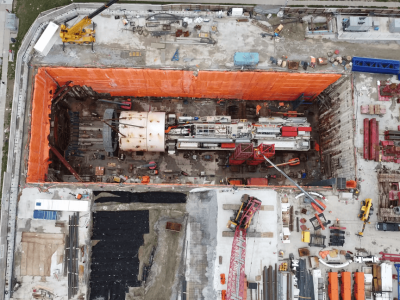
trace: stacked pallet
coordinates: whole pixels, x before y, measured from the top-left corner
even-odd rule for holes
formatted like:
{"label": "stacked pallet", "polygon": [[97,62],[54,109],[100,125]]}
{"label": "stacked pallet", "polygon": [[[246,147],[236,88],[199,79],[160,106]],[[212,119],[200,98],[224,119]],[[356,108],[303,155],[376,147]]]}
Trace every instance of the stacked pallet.
{"label": "stacked pallet", "polygon": [[380,292],[382,291],[382,287],[381,270],[381,266],[379,265],[375,265],[374,263],[373,268],[373,290],[376,292]]}
{"label": "stacked pallet", "polygon": [[372,115],[374,114],[378,115],[382,115],[386,113],[386,107],[383,105],[378,104],[374,105],[361,105],[360,108],[361,114],[368,114]]}

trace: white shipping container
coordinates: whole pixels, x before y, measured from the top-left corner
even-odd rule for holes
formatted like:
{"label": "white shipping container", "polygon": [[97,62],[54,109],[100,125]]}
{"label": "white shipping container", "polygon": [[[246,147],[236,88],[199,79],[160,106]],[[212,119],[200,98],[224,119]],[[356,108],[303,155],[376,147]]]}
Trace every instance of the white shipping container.
{"label": "white shipping container", "polygon": [[243,14],[243,8],[232,8],[232,16],[242,16]]}
{"label": "white shipping container", "polygon": [[40,53],[41,55],[46,56],[49,52],[59,36],[58,34],[59,32],[59,25],[56,24],[50,21],[47,27],[37,42],[34,47],[34,49]]}

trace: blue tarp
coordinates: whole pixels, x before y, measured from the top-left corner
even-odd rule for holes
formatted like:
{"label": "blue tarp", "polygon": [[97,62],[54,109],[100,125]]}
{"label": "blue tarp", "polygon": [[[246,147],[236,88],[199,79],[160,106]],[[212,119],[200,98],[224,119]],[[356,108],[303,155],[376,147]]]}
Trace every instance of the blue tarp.
{"label": "blue tarp", "polygon": [[48,211],[34,210],[33,218],[36,219],[54,220],[57,220],[57,212],[55,211]]}
{"label": "blue tarp", "polygon": [[247,52],[236,52],[234,55],[234,65],[237,66],[254,66],[258,64],[259,62],[259,53]]}
{"label": "blue tarp", "polygon": [[352,71],[363,72],[373,73],[390,74],[400,74],[400,62],[395,60],[377,59],[373,58],[353,57],[352,62]]}

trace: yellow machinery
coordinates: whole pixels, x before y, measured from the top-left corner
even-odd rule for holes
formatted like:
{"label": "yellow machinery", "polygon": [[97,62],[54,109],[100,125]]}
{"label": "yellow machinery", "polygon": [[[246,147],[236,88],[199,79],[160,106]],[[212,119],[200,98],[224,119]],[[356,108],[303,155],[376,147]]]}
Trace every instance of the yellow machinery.
{"label": "yellow machinery", "polygon": [[66,23],[74,18],[65,21],[61,26],[60,35],[64,46],[65,43],[76,44],[92,44],[92,47],[95,41],[95,37],[94,22],[93,25],[93,29],[87,29],[86,27],[92,24],[92,19],[103,11],[108,8],[113,4],[120,0],[111,0],[106,4],[101,7],[89,15],[84,17],[84,18],[70,28],[67,27]]}
{"label": "yellow machinery", "polygon": [[372,202],[372,199],[368,198],[363,201],[360,213],[358,216],[363,223],[362,231],[360,231],[357,235],[361,237],[362,237],[365,229],[366,224],[369,223],[370,216],[371,216],[374,210]]}
{"label": "yellow machinery", "polygon": [[283,272],[281,271],[287,271],[288,267],[288,263],[284,262],[285,263],[281,263],[279,267],[279,271]]}
{"label": "yellow machinery", "polygon": [[310,243],[310,232],[308,231],[302,231],[302,242],[309,243]]}
{"label": "yellow machinery", "polygon": [[[234,217],[229,220],[226,227],[232,230],[235,231],[236,228],[242,217],[243,213],[245,213],[247,209],[251,206],[253,202],[259,202],[259,200],[246,194],[242,195],[241,200],[242,204],[237,212],[236,211]],[[251,216],[248,221],[243,228],[247,229],[249,226],[251,222],[251,220],[253,216]]]}

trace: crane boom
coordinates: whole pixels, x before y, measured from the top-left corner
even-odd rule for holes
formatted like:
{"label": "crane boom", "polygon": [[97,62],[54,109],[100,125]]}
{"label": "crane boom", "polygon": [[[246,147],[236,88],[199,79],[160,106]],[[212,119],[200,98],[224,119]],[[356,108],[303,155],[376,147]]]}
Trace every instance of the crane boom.
{"label": "crane boom", "polygon": [[[239,300],[243,299],[244,293],[245,269],[246,245],[247,230],[255,213],[261,208],[261,201],[253,197],[248,197],[248,195],[243,195],[242,200],[243,203],[237,215],[240,215],[240,219],[236,226],[234,238],[232,245],[227,290],[227,300]],[[231,227],[232,222],[227,224]],[[246,202],[243,202],[244,198]]]}
{"label": "crane boom", "polygon": [[106,4],[96,10],[90,14],[88,16],[89,19],[92,19],[99,14],[108,8],[113,4],[119,1],[120,0],[112,0],[110,1]]}
{"label": "crane boom", "polygon": [[322,213],[326,207],[321,202],[314,198],[302,188],[293,180],[285,173],[280,169],[270,160],[264,155],[263,154],[264,159],[269,163],[286,178],[290,181],[299,189],[305,194],[312,203],[311,202],[312,207],[318,211],[320,213]]}

